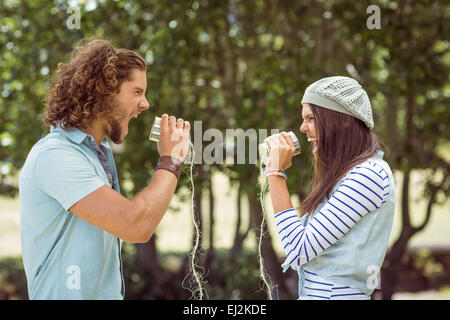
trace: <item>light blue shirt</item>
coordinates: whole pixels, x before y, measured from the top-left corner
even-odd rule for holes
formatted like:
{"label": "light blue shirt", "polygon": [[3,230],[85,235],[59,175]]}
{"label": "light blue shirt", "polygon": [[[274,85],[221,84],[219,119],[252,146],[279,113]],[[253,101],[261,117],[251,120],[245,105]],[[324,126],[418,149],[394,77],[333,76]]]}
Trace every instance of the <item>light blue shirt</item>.
{"label": "light blue shirt", "polygon": [[104,184],[120,192],[115,164],[110,146],[106,138],[101,144],[100,149],[95,143],[93,137],[77,129],[64,130],[59,126],[51,127],[51,132],[35,144],[28,155],[19,179],[21,227],[22,256],[28,284],[29,299],[124,299],[124,286],[121,257],[121,249],[122,241],[115,236],[81,219],[68,210],[71,206]]}

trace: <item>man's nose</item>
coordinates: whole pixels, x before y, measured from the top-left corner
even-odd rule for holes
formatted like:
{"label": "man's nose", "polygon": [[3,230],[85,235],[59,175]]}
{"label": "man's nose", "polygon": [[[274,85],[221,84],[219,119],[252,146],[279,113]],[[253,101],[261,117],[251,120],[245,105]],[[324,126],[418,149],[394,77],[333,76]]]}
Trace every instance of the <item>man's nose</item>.
{"label": "man's nose", "polygon": [[143,98],[145,99],[141,101],[138,106],[141,111],[143,111],[149,109],[150,106],[148,101],[146,100],[148,99]]}

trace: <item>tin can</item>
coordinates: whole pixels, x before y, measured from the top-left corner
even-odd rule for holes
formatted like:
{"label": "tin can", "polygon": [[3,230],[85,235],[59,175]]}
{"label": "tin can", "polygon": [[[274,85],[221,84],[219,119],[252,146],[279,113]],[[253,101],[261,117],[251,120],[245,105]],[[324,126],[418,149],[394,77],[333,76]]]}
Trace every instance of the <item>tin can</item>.
{"label": "tin can", "polygon": [[[259,154],[262,162],[265,166],[267,163],[269,152],[269,148],[268,144],[264,142],[264,143],[259,144],[258,149]],[[294,132],[290,131],[288,133],[292,138],[294,143],[295,151],[294,156],[295,156],[301,153],[301,150],[299,141]]]}
{"label": "tin can", "polygon": [[150,140],[155,142],[159,142],[160,138],[160,124],[161,118],[156,116],[154,120],[154,122],[150,132],[149,139]]}

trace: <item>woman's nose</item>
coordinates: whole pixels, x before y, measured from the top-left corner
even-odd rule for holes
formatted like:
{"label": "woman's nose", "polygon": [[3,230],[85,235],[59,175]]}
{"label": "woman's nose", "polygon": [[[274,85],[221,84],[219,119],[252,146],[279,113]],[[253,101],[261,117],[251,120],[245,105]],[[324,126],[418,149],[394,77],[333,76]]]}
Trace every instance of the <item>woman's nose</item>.
{"label": "woman's nose", "polygon": [[307,127],[304,122],[303,122],[300,127],[300,131],[304,133],[308,132],[307,131]]}

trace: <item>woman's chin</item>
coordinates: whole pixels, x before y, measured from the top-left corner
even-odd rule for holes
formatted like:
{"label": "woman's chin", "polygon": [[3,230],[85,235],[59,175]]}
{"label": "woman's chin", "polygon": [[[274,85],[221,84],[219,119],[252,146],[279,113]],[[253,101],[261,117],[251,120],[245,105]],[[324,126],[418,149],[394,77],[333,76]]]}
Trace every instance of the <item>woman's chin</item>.
{"label": "woman's chin", "polygon": [[312,152],[315,157],[317,154],[317,148],[318,150],[317,144],[314,144],[313,147]]}

